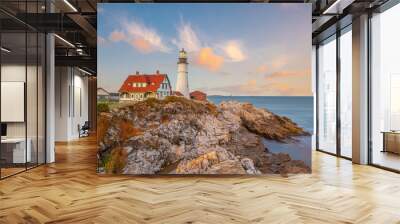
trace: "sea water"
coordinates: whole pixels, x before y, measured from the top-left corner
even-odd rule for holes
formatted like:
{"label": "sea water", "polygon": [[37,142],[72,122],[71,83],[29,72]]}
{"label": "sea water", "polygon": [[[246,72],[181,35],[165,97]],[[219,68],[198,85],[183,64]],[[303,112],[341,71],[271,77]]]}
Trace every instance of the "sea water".
{"label": "sea water", "polygon": [[[242,102],[247,102],[252,104],[258,108],[264,108],[280,116],[285,116],[289,118],[311,134],[313,133],[313,97],[303,96],[225,96],[208,96],[208,100],[216,104],[218,104],[224,101],[228,101],[232,100]],[[290,155],[292,159],[303,160],[307,165],[311,166],[311,136],[299,136],[301,137],[296,137],[291,141],[284,143],[272,140],[264,139],[264,144],[269,151],[276,153],[282,152]]]}

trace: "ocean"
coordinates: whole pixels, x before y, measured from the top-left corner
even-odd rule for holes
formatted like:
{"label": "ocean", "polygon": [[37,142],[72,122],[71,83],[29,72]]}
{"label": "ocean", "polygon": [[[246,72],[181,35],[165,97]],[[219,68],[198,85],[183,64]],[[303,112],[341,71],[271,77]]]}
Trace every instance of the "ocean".
{"label": "ocean", "polygon": [[[235,100],[235,101],[252,103],[256,108],[264,108],[278,115],[287,117],[312,134],[313,132],[313,97],[304,96],[289,97],[291,96],[208,96],[208,100],[216,104],[218,104],[223,101]],[[264,139],[264,144],[270,152],[278,153],[280,152],[287,153],[294,159],[299,160],[303,160],[307,165],[311,166],[311,136],[304,136],[300,137],[296,137],[295,140],[287,143],[283,143],[271,140]]]}

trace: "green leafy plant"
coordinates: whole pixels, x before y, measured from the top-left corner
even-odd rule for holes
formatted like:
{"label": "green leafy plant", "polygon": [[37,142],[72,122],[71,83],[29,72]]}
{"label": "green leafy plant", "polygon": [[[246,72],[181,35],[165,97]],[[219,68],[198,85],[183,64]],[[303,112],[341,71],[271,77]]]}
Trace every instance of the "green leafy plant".
{"label": "green leafy plant", "polygon": [[109,112],[110,110],[109,104],[107,103],[101,102],[103,103],[98,103],[97,106],[97,111],[98,113],[105,112]]}

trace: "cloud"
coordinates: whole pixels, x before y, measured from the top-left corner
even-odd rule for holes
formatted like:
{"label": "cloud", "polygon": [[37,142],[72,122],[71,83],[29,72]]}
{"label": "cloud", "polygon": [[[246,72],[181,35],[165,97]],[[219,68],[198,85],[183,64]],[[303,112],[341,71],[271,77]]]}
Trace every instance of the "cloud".
{"label": "cloud", "polygon": [[223,44],[222,49],[229,60],[233,61],[234,62],[239,62],[245,60],[246,57],[244,53],[243,52],[242,47],[240,42],[235,40],[230,40],[232,41],[227,41],[227,42]]}
{"label": "cloud", "polygon": [[109,40],[110,40],[114,42],[123,41],[121,40],[126,40],[126,37],[124,33],[120,31],[118,31],[116,30],[112,32],[109,36]]}
{"label": "cloud", "polygon": [[264,65],[259,65],[261,66],[257,67],[256,72],[258,74],[265,74],[268,70],[268,69],[267,65],[263,64]]}
{"label": "cloud", "polygon": [[257,85],[257,80],[253,79],[249,79],[245,83],[236,85],[225,86],[221,87],[209,88],[206,92],[213,94],[215,91],[215,94],[219,94],[232,95],[232,94],[237,95],[247,95],[249,96],[264,95],[259,93],[259,88]]}
{"label": "cloud", "polygon": [[287,57],[285,56],[282,56],[278,57],[274,59],[270,62],[271,68],[275,70],[283,68],[284,66],[288,64],[289,61]]}
{"label": "cloud", "polygon": [[136,48],[136,49],[142,53],[151,53],[153,50],[151,43],[150,44],[147,40],[138,38],[139,39],[134,39],[130,41],[130,44]]}
{"label": "cloud", "polygon": [[252,69],[246,73],[247,76],[252,77],[261,77],[269,72],[269,68],[271,67],[266,65],[268,64],[262,64],[258,66],[257,66],[253,69]]}
{"label": "cloud", "polygon": [[209,88],[210,94],[224,94],[228,95],[233,94],[237,95],[258,96],[308,96],[312,95],[311,88],[311,77],[309,71],[303,70],[305,71],[283,71],[277,72],[267,75],[260,80],[252,79],[248,80],[242,84],[233,85],[213,88]]}
{"label": "cloud", "polygon": [[270,88],[281,95],[312,95],[311,86],[311,72],[308,70],[290,70],[286,71],[279,71],[265,76],[264,82],[268,84],[269,88]]}
{"label": "cloud", "polygon": [[98,35],[97,38],[97,43],[98,45],[105,44],[107,42],[106,39],[101,36]]}
{"label": "cloud", "polygon": [[224,58],[221,56],[215,54],[212,48],[206,47],[208,48],[202,48],[198,53],[196,56],[195,61],[196,64],[205,68],[211,71],[218,71],[221,67],[224,61]]}
{"label": "cloud", "polygon": [[201,43],[196,33],[192,28],[190,24],[191,23],[187,23],[181,22],[181,24],[178,28],[178,39],[174,39],[173,38],[172,43],[177,46],[178,49],[184,48],[187,52],[190,52],[199,51],[201,47]]}
{"label": "cloud", "polygon": [[265,78],[268,80],[279,79],[284,78],[288,79],[295,78],[305,78],[306,74],[306,72],[304,71],[280,71],[270,74],[266,75]]}
{"label": "cloud", "polygon": [[270,89],[274,90],[281,95],[312,95],[311,86],[311,72],[308,70],[290,70],[286,71],[279,71],[265,76],[264,82],[268,84]]}
{"label": "cloud", "polygon": [[101,7],[98,3],[97,6],[97,13],[101,14],[105,12],[103,11],[105,11],[103,7]]}
{"label": "cloud", "polygon": [[226,75],[226,73],[220,71],[221,68],[226,61],[237,62],[245,60],[246,56],[242,48],[241,42],[237,40],[232,40],[226,41],[221,44],[205,43],[200,40],[199,36],[193,28],[189,22],[185,22],[181,18],[181,22],[177,30],[178,37],[170,41],[179,49],[184,48],[189,54],[193,60],[195,65],[206,69],[213,72],[217,72],[221,75]]}
{"label": "cloud", "polygon": [[[138,22],[133,22],[129,23],[125,23],[124,26],[126,34],[126,41],[141,52],[144,53],[149,53],[157,51],[164,52],[169,52],[170,50],[163,41],[162,37],[157,33],[157,31],[150,27],[145,26],[145,25]],[[120,37],[119,34],[116,34],[117,37]]]}
{"label": "cloud", "polygon": [[223,76],[231,76],[232,74],[232,73],[224,71],[219,71],[221,72],[217,73]]}

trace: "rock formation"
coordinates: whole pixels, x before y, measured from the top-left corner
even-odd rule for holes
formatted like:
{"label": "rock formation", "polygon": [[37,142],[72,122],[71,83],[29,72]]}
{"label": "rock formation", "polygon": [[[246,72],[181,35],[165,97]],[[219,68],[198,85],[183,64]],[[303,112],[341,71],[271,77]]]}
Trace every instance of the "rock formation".
{"label": "rock formation", "polygon": [[127,106],[122,106],[111,111],[99,114],[98,127],[99,149],[102,171],[108,173],[143,174],[261,174],[272,173],[285,175],[289,173],[305,173],[310,172],[310,168],[301,161],[292,160],[288,154],[274,154],[267,151],[262,142],[262,138],[284,141],[296,136],[309,134],[286,117],[281,117],[263,109],[259,109],[250,104],[230,101],[222,103],[217,106],[209,102],[194,101],[180,97],[168,97],[163,100],[150,99]]}

